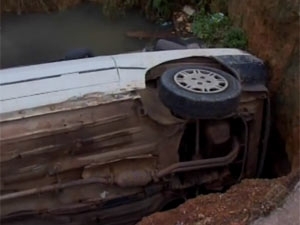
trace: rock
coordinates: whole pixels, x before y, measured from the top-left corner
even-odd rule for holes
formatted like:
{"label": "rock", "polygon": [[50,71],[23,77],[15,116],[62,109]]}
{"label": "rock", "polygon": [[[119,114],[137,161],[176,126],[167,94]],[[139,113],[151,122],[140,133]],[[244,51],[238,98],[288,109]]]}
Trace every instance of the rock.
{"label": "rock", "polygon": [[186,23],[185,29],[186,31],[191,33],[192,32],[191,23]]}
{"label": "rock", "polygon": [[200,219],[200,220],[205,218],[205,215],[204,215],[200,213],[199,215],[198,213],[198,219]]}
{"label": "rock", "polygon": [[195,13],[195,9],[194,9],[190,6],[189,5],[185,5],[182,10],[183,12],[189,16],[191,16]]}
{"label": "rock", "polygon": [[159,25],[163,27],[171,26],[172,25],[172,21],[165,21],[167,22],[163,22],[162,24]]}
{"label": "rock", "polygon": [[183,22],[184,18],[182,15],[180,16],[175,20],[178,22]]}

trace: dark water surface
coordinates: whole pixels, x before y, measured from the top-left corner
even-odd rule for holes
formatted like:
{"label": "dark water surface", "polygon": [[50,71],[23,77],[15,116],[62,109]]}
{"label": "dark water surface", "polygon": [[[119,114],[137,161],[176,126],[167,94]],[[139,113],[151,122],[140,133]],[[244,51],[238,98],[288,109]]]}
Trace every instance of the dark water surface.
{"label": "dark water surface", "polygon": [[42,63],[51,61],[63,58],[67,51],[77,48],[89,48],[96,55],[103,55],[120,53],[142,49],[145,45],[146,41],[126,37],[126,32],[139,30],[148,31],[154,31],[160,28],[149,22],[137,11],[126,12],[126,16],[113,20],[103,15],[101,8],[97,5],[87,3],[65,11],[47,14],[40,13],[19,15],[4,13],[1,19],[1,68]]}

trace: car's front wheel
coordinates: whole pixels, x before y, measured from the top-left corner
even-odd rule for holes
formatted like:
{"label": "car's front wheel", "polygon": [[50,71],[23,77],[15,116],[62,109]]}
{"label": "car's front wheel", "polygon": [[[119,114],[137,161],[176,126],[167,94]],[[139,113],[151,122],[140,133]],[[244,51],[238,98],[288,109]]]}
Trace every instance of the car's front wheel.
{"label": "car's front wheel", "polygon": [[189,119],[197,119],[220,118],[231,114],[235,112],[238,106],[241,89],[240,82],[233,76],[223,71],[213,68],[194,65],[195,66],[188,65],[190,66],[180,66],[166,70],[160,79],[159,94],[161,100],[175,115]]}

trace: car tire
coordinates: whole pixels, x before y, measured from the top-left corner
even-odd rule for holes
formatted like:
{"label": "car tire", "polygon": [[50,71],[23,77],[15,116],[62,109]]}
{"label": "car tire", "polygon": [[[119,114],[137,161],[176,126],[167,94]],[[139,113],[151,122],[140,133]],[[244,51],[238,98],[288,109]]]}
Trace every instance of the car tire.
{"label": "car tire", "polygon": [[187,119],[198,119],[221,118],[230,115],[236,111],[239,103],[239,99],[241,92],[241,84],[235,77],[223,71],[213,68],[194,65],[189,65],[187,66],[181,66],[169,69],[162,74],[159,84],[159,96],[164,105],[170,109],[173,114],[179,117]]}

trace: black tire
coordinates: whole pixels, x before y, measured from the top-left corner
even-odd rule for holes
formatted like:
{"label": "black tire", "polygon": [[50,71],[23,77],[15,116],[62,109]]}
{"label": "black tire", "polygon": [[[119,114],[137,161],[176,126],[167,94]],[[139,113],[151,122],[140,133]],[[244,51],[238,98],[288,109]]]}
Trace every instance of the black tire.
{"label": "black tire", "polygon": [[[231,75],[223,71],[217,69],[195,65],[190,65],[186,66],[181,66],[170,69],[164,72],[160,79],[159,92],[160,99],[164,104],[167,107],[177,116],[188,119],[204,119],[221,118],[230,115],[236,111],[239,103],[239,99],[241,92],[241,86],[239,81]],[[221,92],[215,93],[197,93],[189,91],[181,87],[175,82],[174,77],[178,72],[186,69],[202,69],[216,73],[224,78],[228,83],[227,88]]]}

